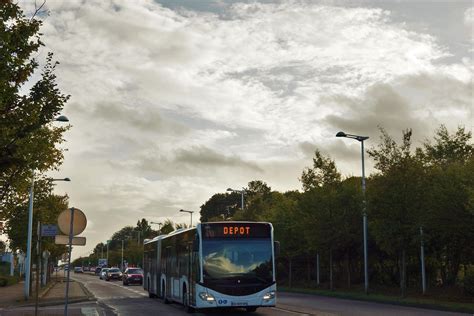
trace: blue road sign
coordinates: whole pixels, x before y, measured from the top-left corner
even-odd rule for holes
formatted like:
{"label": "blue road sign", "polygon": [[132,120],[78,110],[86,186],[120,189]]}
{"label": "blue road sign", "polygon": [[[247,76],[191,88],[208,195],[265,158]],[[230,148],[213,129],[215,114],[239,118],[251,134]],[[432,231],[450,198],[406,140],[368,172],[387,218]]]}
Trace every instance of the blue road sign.
{"label": "blue road sign", "polygon": [[54,236],[53,237],[57,235],[58,229],[57,225],[48,224],[44,224],[42,225],[41,226],[41,234],[43,237],[52,236]]}

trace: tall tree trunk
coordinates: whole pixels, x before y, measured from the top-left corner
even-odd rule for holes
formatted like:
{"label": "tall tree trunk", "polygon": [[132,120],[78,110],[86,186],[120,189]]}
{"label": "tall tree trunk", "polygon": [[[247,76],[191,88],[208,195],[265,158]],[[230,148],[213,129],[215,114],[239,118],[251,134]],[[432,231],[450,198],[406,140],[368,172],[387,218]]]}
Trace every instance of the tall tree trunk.
{"label": "tall tree trunk", "polygon": [[401,253],[400,272],[400,280],[401,296],[404,297],[406,296],[406,253],[405,249],[402,249]]}
{"label": "tall tree trunk", "polygon": [[321,285],[320,284],[320,264],[319,251],[316,255],[316,278],[317,286]]}
{"label": "tall tree trunk", "polygon": [[309,255],[306,257],[307,267],[307,280],[310,281],[311,281],[311,259]]}
{"label": "tall tree trunk", "polygon": [[347,285],[349,289],[351,286],[351,279],[350,262],[350,256],[348,251],[346,254],[346,263],[347,279]]}
{"label": "tall tree trunk", "polygon": [[332,254],[332,248],[330,248],[329,251],[329,276],[330,286],[330,290],[333,290],[333,271]]}
{"label": "tall tree trunk", "polygon": [[289,286],[291,289],[292,285],[292,259],[290,256],[289,261]]}

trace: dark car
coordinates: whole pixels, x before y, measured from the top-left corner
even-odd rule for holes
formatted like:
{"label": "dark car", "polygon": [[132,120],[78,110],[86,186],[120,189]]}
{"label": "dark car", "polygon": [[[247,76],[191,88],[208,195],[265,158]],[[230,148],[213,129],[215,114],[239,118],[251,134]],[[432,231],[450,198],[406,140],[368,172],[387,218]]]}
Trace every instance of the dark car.
{"label": "dark car", "polygon": [[122,278],[124,286],[131,284],[138,284],[142,285],[143,283],[143,272],[144,271],[139,268],[127,268],[123,274]]}
{"label": "dark car", "polygon": [[100,275],[102,268],[103,267],[99,267],[95,268],[95,275]]}
{"label": "dark car", "polygon": [[122,274],[120,270],[121,269],[115,268],[111,268],[106,272],[105,279],[107,281],[114,280],[118,280],[122,279]]}

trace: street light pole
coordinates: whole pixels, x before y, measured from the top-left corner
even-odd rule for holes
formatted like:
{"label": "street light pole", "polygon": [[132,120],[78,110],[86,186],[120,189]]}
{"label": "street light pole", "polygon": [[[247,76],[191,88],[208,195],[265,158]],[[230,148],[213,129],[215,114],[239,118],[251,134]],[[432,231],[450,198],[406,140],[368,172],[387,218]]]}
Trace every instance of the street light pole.
{"label": "street light pole", "polygon": [[122,238],[122,242],[121,257],[121,268],[122,272],[124,271],[123,266],[123,261],[124,263],[123,258],[124,245],[124,241]]}
{"label": "street light pole", "polygon": [[31,273],[30,269],[31,265],[31,248],[32,236],[33,214],[33,209],[34,187],[34,176],[33,174],[32,182],[30,188],[29,196],[28,227],[27,246],[27,250],[25,264],[25,281],[24,292],[25,300],[28,300],[30,291]]}
{"label": "street light pole", "polygon": [[[25,261],[25,279],[24,294],[25,300],[28,300],[30,292],[31,280],[31,259],[32,237],[33,215],[34,186],[35,182],[34,179],[34,175],[33,173],[32,182],[30,187],[29,198],[28,221],[27,249]],[[51,181],[71,181],[68,177],[63,179],[51,179]]]}
{"label": "street light pole", "polygon": [[[25,279],[24,294],[25,300],[28,300],[30,292],[31,272],[31,249],[32,237],[33,215],[33,208],[34,186],[34,169],[33,171],[32,182],[30,187],[29,196],[28,221],[27,245],[25,263]],[[61,115],[53,120],[54,121],[65,122],[69,122],[69,119],[65,116]],[[63,180],[66,181],[71,181],[69,180]]]}
{"label": "street light pole", "polygon": [[194,211],[189,211],[181,209],[179,212],[185,212],[190,214],[191,218],[190,227],[192,227],[192,213],[193,215]]}
{"label": "street light pole", "polygon": [[364,277],[365,293],[368,294],[369,283],[368,276],[368,260],[367,229],[367,221],[366,198],[366,187],[365,174],[364,151],[364,141],[370,138],[367,136],[363,136],[357,135],[347,134],[341,131],[336,134],[336,137],[342,137],[354,139],[361,143],[361,150],[362,172],[362,183],[363,205],[362,213],[363,217],[363,231],[364,253]]}
{"label": "street light pole", "polygon": [[244,210],[244,200],[245,188],[242,188],[242,190],[237,190],[230,188],[229,188],[225,191],[240,193],[241,195],[241,209]]}
{"label": "street light pole", "polygon": [[157,224],[158,226],[159,233],[161,234],[161,226],[164,225],[160,222],[155,222],[151,221],[150,224]]}

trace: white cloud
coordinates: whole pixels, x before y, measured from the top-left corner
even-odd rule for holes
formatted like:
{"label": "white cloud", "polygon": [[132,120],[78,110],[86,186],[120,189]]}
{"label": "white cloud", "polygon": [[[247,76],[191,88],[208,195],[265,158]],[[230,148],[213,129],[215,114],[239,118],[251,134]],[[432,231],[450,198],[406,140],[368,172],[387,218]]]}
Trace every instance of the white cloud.
{"label": "white cloud", "polygon": [[[263,179],[277,190],[297,189],[302,167],[312,162],[302,151],[301,144],[315,144],[329,154],[341,158],[343,172],[358,175],[358,165],[346,157],[358,150],[357,144],[338,147],[334,132],[345,127],[355,129],[347,132],[376,132],[376,123],[386,124],[393,132],[423,122],[428,130],[440,123],[464,124],[468,115],[470,82],[473,67],[470,61],[446,65],[439,61],[450,55],[449,48],[440,46],[433,34],[416,32],[392,20],[390,11],[369,7],[348,7],[316,4],[310,1],[293,1],[281,3],[240,3],[221,7],[222,15],[194,11],[173,11],[151,0],[129,1],[47,1],[50,16],[44,19],[43,40],[46,44],[40,57],[50,49],[61,63],[57,74],[61,90],[73,96],[65,109],[74,127],[67,135],[69,149],[61,173],[74,179],[71,184],[57,189],[69,192],[72,204],[83,209],[95,224],[85,252],[123,226],[135,223],[141,216],[155,221],[168,216],[182,221],[176,212],[181,208],[196,210],[213,194],[255,179]],[[392,108],[382,102],[389,101],[397,107]],[[105,219],[110,216],[117,219],[111,222]]]}

